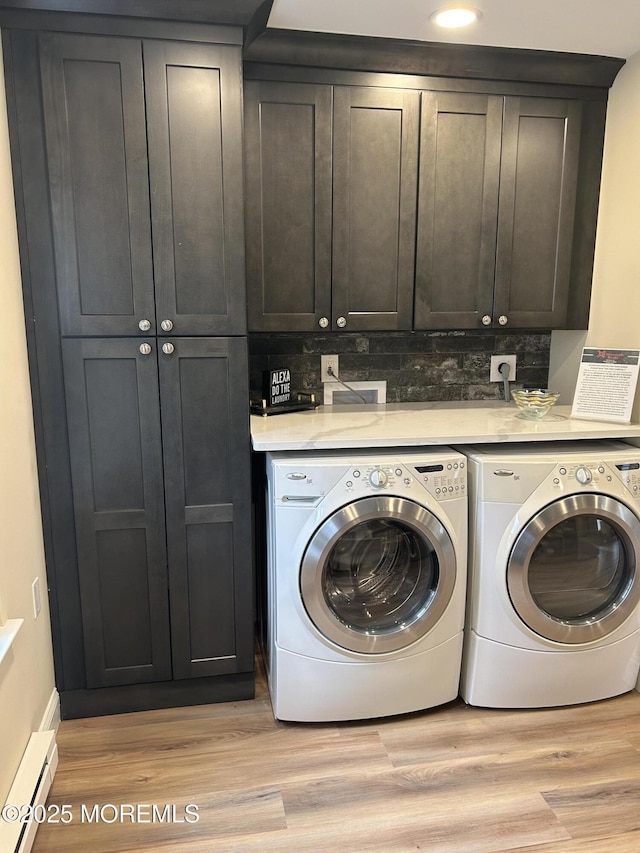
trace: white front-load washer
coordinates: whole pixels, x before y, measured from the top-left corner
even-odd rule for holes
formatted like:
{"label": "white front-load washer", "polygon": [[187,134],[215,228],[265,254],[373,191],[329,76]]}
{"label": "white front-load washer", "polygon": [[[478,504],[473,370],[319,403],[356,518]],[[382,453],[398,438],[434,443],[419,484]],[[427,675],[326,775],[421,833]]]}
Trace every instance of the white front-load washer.
{"label": "white front-load washer", "polygon": [[640,662],[640,450],[621,442],[576,442],[466,447],[469,464],[470,527],[469,532],[469,586],[461,686],[461,697],[471,705],[506,708],[547,707],[582,703],[623,694],[635,687]]}
{"label": "white front-load washer", "polygon": [[425,709],[451,701],[458,695],[465,608],[467,532],[466,457],[448,448],[390,451],[267,453],[267,671],[274,714],[277,719],[302,722],[352,720],[393,715]]}

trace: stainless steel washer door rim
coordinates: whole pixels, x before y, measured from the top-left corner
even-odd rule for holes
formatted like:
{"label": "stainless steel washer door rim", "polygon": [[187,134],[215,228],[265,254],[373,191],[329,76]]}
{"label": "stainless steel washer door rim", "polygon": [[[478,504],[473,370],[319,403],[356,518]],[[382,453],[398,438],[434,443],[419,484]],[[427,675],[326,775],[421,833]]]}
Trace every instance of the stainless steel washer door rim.
{"label": "stainless steel washer door rim", "polygon": [[[513,547],[507,565],[507,585],[512,604],[522,621],[541,636],[554,641],[571,644],[589,643],[606,636],[623,624],[640,603],[640,580],[638,576],[640,539],[640,521],[633,511],[616,499],[602,494],[589,493],[565,497],[545,507],[524,526]],[[568,553],[566,548],[545,567],[550,585],[562,591],[565,603],[557,608],[568,611],[566,617],[546,611],[533,590],[534,584],[532,564],[536,561],[536,550],[545,547],[542,541],[558,532],[564,523],[579,524],[582,520],[605,538],[607,534],[610,541],[609,554],[599,541],[583,544],[576,535],[574,553]],[[587,575],[590,571],[594,578],[601,574],[600,563],[607,563],[604,568],[612,583],[594,584],[592,590],[576,587],[572,593],[571,582],[580,576],[581,562]],[[571,596],[577,601],[581,595],[585,606],[591,591],[593,599],[591,608],[583,606],[584,613],[577,607],[572,613]],[[595,571],[589,568],[589,562],[597,564]],[[584,551],[589,547],[592,552],[585,557]]]}
{"label": "stainless steel washer door rim", "polygon": [[[300,571],[300,592],[305,609],[315,626],[327,639],[348,650],[373,654],[392,652],[407,647],[424,635],[438,622],[450,602],[455,586],[457,571],[455,549],[448,533],[438,518],[422,506],[408,499],[390,496],[377,496],[356,500],[337,511],[321,524],[310,539],[302,559]],[[350,535],[352,543],[359,543],[357,526],[389,523],[413,539],[416,546],[428,555],[427,565],[418,567],[424,577],[430,573],[435,580],[430,590],[414,588],[411,609],[402,616],[401,607],[396,614],[389,612],[389,621],[379,627],[375,625],[350,624],[338,615],[325,594],[334,554]],[[387,570],[394,559],[385,554],[387,578],[394,577]],[[390,624],[397,615],[397,624]]]}

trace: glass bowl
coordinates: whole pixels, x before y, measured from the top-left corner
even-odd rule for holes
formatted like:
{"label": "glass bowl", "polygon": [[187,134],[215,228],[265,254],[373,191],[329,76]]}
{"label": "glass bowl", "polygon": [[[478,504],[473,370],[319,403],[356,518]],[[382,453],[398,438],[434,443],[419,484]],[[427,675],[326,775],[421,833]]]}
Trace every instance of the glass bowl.
{"label": "glass bowl", "polygon": [[547,389],[517,389],[511,391],[511,395],[523,417],[534,420],[543,418],[557,401],[560,395],[558,392]]}

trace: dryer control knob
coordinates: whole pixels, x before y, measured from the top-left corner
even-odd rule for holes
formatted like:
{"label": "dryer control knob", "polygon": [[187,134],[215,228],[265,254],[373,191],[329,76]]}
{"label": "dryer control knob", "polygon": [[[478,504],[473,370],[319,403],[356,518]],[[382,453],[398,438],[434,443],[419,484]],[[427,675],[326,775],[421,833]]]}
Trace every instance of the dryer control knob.
{"label": "dryer control knob", "polygon": [[584,485],[589,484],[592,480],[592,473],[587,467],[581,467],[576,470],[576,479],[580,484]]}
{"label": "dryer control knob", "polygon": [[381,470],[377,469],[372,471],[369,479],[372,486],[378,488],[384,487],[387,484],[388,480],[386,473]]}

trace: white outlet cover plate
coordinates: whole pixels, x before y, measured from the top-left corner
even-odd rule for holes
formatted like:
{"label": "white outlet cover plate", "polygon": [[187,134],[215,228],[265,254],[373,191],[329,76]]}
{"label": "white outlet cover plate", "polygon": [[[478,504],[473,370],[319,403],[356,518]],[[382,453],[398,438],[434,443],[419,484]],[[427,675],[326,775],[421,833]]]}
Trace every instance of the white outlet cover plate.
{"label": "white outlet cover plate", "polygon": [[335,380],[332,376],[327,373],[328,366],[331,365],[335,374],[339,377],[339,356],[336,354],[331,354],[327,355],[321,355],[321,383],[334,382]]}
{"label": "white outlet cover plate", "polygon": [[490,382],[502,382],[504,378],[500,373],[498,369],[501,363],[506,362],[510,364],[510,371],[508,379],[511,382],[516,379],[516,355],[512,354],[508,355],[491,355],[490,374]]}

